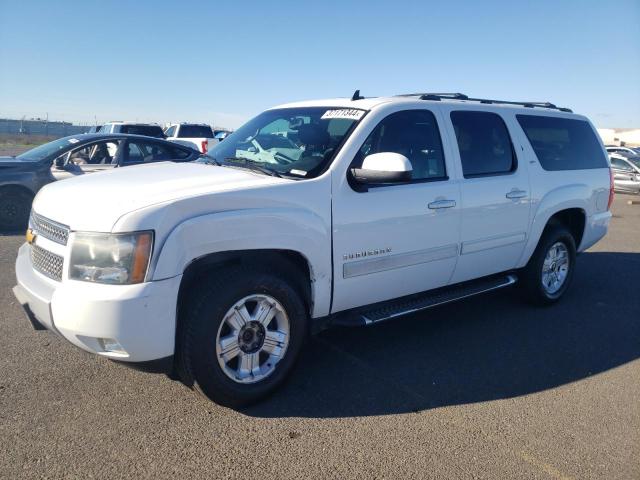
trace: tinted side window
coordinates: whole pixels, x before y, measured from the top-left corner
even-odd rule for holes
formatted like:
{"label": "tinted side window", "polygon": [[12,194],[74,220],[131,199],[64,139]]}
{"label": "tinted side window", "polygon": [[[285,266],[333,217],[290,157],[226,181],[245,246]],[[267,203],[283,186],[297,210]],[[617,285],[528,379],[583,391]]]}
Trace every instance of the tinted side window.
{"label": "tinted side window", "polygon": [[524,131],[542,167],[546,170],[569,170],[603,168],[607,167],[607,159],[593,130],[587,122],[582,120],[534,115],[517,115],[517,119]]}
{"label": "tinted side window", "polygon": [[402,154],[408,158],[413,168],[412,179],[417,181],[421,180],[446,178],[446,172],[442,144],[436,120],[432,112],[425,110],[412,110],[398,112],[390,115],[381,121],[365,141],[354,160],[352,167],[360,168],[365,157],[374,153],[390,152]]}
{"label": "tinted side window", "polygon": [[470,177],[502,174],[511,172],[516,169],[517,163],[510,137],[505,124],[501,117],[495,113],[475,111],[452,111],[451,118],[455,132],[462,164],[464,177]]}
{"label": "tinted side window", "polygon": [[[128,155],[125,164],[134,163],[143,163],[165,161],[185,158],[184,150],[156,143],[150,143],[139,141],[130,141],[128,144]],[[176,156],[177,154],[181,156]]]}

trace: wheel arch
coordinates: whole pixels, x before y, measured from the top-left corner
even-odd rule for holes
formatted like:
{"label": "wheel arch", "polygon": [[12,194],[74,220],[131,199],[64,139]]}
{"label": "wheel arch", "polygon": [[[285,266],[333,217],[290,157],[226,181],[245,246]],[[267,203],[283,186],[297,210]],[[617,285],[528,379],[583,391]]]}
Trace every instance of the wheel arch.
{"label": "wheel arch", "polygon": [[527,264],[549,224],[559,223],[565,225],[571,232],[576,242],[576,249],[580,252],[580,245],[584,237],[588,218],[595,202],[592,189],[587,184],[572,184],[553,189],[542,198],[533,212],[528,239],[519,262],[517,268],[523,267]]}

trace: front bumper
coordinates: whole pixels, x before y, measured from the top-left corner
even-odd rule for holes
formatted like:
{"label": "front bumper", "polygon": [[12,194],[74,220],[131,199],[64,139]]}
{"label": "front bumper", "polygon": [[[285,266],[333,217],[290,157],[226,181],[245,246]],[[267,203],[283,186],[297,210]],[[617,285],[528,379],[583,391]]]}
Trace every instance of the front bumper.
{"label": "front bumper", "polygon": [[[30,246],[26,244],[20,248],[16,262],[17,285],[14,289],[14,294],[27,313],[31,313],[36,321],[46,328],[62,336],[75,345],[89,352],[126,362],[146,362],[171,356],[174,352],[176,324],[176,304],[181,276],[133,285],[104,285],[65,279],[60,283],[42,275],[33,269],[30,257]],[[125,352],[112,352],[104,349],[102,339],[116,340]]]}

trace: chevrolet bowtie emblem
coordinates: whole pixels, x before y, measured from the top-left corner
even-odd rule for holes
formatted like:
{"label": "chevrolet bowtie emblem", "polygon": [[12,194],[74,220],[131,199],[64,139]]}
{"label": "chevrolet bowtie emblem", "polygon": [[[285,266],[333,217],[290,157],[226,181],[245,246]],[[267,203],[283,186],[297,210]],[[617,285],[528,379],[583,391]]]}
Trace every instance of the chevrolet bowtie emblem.
{"label": "chevrolet bowtie emblem", "polygon": [[30,228],[29,228],[26,233],[26,242],[29,244],[33,244],[36,238],[36,235],[34,231]]}

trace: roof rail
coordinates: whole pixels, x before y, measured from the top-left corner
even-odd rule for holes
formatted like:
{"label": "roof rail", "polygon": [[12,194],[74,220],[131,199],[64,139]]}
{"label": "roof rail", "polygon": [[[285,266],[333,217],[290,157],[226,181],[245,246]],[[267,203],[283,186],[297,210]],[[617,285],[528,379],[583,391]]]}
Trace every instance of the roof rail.
{"label": "roof rail", "polygon": [[412,94],[402,94],[396,96],[407,97],[419,97],[420,100],[430,100],[434,101],[447,100],[463,100],[473,102],[478,102],[484,104],[497,104],[516,105],[523,106],[527,108],[545,108],[559,110],[559,111],[572,113],[572,109],[557,106],[549,102],[525,102],[507,101],[492,99],[473,98],[461,93],[414,93]]}

